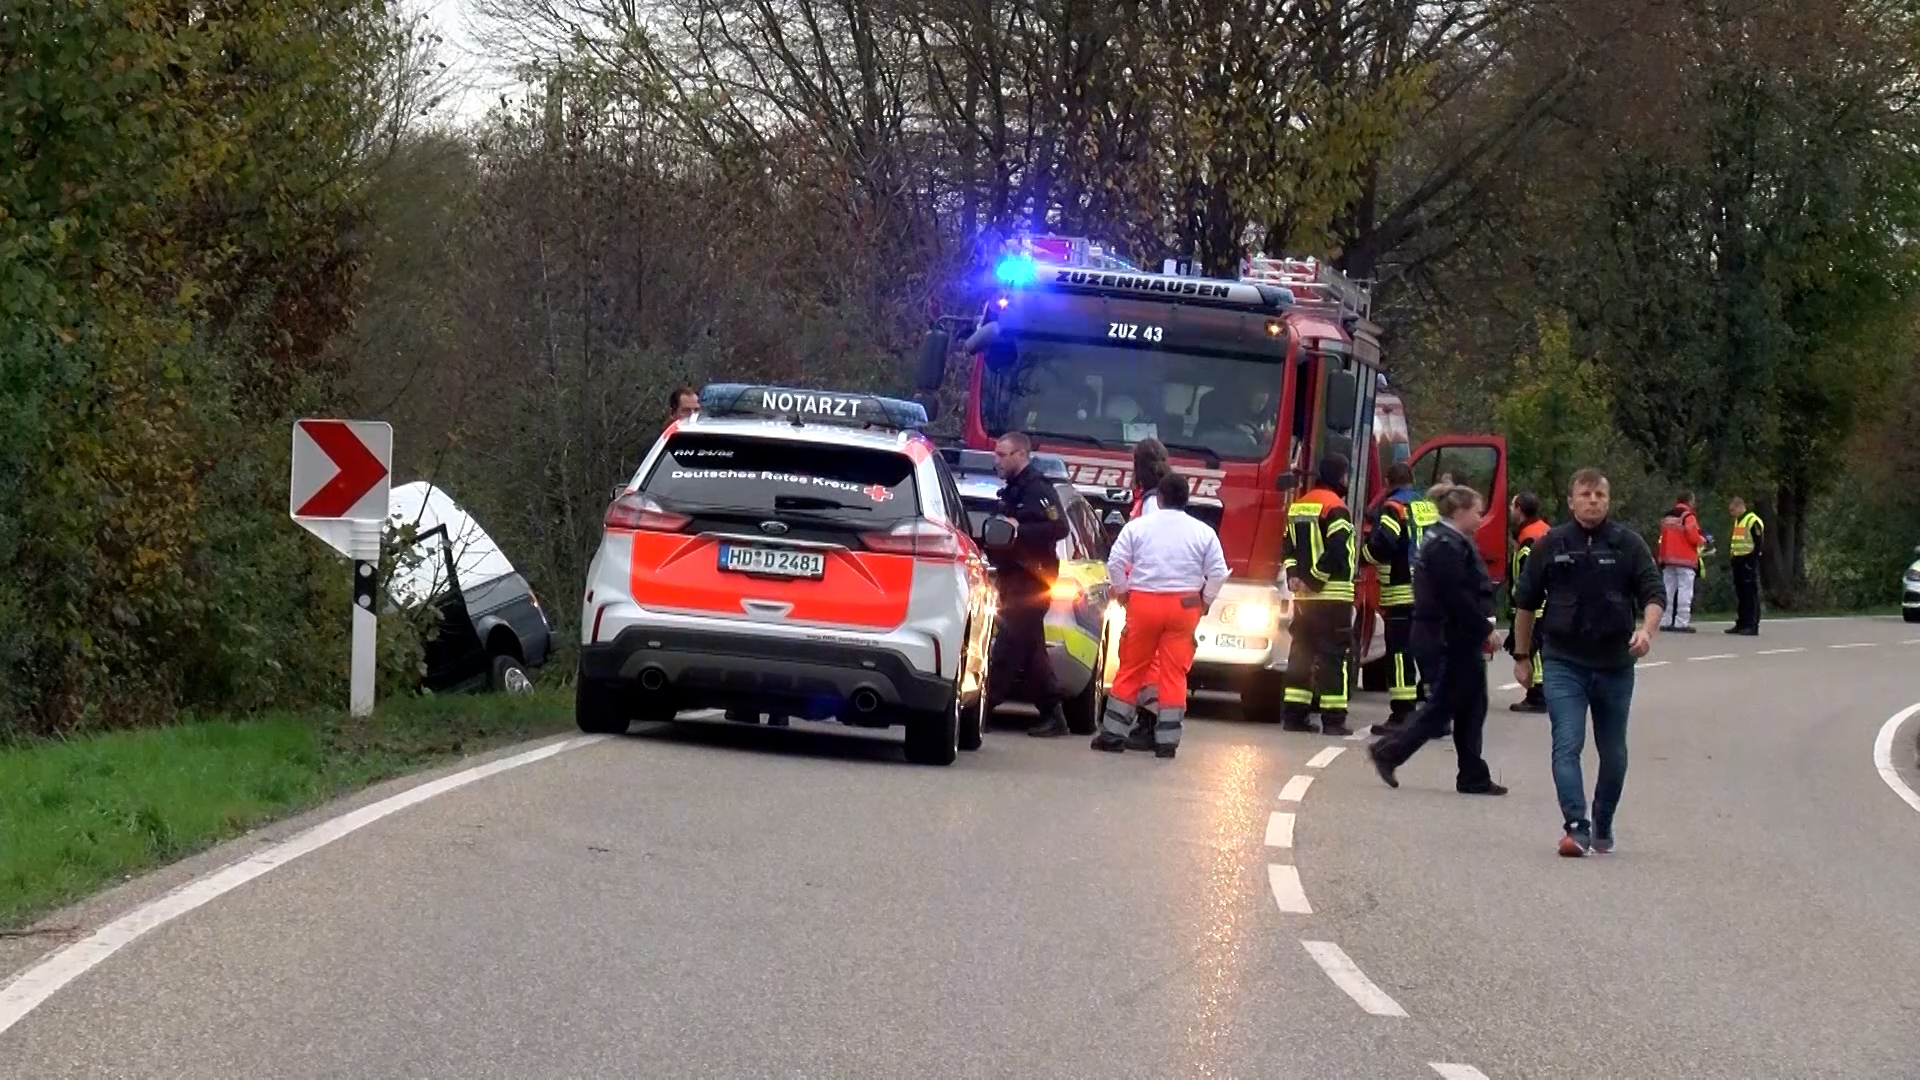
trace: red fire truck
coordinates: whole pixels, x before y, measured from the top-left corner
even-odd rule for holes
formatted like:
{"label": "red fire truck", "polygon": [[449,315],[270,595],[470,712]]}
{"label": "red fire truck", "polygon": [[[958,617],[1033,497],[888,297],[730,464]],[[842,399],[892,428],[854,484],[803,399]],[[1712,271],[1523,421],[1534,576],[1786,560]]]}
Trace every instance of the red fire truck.
{"label": "red fire truck", "polygon": [[[1411,460],[1421,491],[1443,474],[1489,493],[1495,507],[1505,506],[1505,445],[1497,436],[1448,436],[1409,451],[1404,409],[1380,378],[1378,329],[1370,320],[1370,291],[1315,259],[1248,259],[1238,279],[1199,278],[1169,259],[1159,272],[1142,270],[1084,238],[1040,237],[1018,241],[997,264],[980,319],[957,326],[969,387],[961,438],[968,447],[988,448],[1003,431],[1024,430],[1040,449],[1066,460],[1076,485],[1115,531],[1131,506],[1131,449],[1139,440],[1154,436],[1167,446],[1175,469],[1194,483],[1190,510],[1219,533],[1233,576],[1200,628],[1192,682],[1198,688],[1238,692],[1250,717],[1277,720],[1292,604],[1278,565],[1291,494],[1304,490],[1315,460],[1335,450],[1352,460],[1351,501],[1361,508],[1382,497],[1377,478],[1392,460]],[[954,335],[942,327],[929,332],[916,376],[923,395],[940,387]],[[1492,514],[1478,539],[1497,580],[1507,558],[1504,512]],[[1363,579],[1357,625],[1362,658],[1379,652],[1373,602],[1378,591]]]}

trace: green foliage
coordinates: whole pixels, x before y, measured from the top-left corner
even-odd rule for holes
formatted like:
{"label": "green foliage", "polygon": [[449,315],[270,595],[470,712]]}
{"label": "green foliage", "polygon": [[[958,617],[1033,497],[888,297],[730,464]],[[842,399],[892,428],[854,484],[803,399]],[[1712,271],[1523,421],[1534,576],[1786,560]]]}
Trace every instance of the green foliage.
{"label": "green foliage", "polygon": [[1611,390],[1594,360],[1577,355],[1572,348],[1568,318],[1563,312],[1538,316],[1536,349],[1517,357],[1512,380],[1493,408],[1498,428],[1509,439],[1511,485],[1514,490],[1530,489],[1537,493],[1550,514],[1557,514],[1568,493],[1567,482],[1575,470],[1601,462],[1615,468],[1630,456],[1613,427]]}

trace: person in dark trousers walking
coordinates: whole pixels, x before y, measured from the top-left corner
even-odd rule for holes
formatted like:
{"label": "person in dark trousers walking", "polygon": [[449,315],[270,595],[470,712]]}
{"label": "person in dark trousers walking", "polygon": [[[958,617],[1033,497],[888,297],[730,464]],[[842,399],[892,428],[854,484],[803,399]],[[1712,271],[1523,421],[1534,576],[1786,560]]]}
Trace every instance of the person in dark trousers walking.
{"label": "person in dark trousers walking", "polygon": [[1310,730],[1307,717],[1317,708],[1321,714],[1321,733],[1347,736],[1349,670],[1356,553],[1354,521],[1345,503],[1349,463],[1343,455],[1329,454],[1318,464],[1315,485],[1291,504],[1281,558],[1293,598],[1293,615],[1289,626],[1291,641],[1284,681],[1282,727],[1292,731]]}
{"label": "person in dark trousers walking", "polygon": [[1456,790],[1462,794],[1504,795],[1508,789],[1494,782],[1481,751],[1488,703],[1486,663],[1494,650],[1494,589],[1473,538],[1485,511],[1484,499],[1470,488],[1456,485],[1429,495],[1440,515],[1440,524],[1433,528],[1415,556],[1411,641],[1432,692],[1410,722],[1370,745],[1369,755],[1378,773],[1389,786],[1399,787],[1394,771],[1451,724],[1457,759]]}
{"label": "person in dark trousers walking", "polygon": [[[1551,530],[1537,542],[1517,587],[1515,637],[1529,641],[1536,610],[1545,604],[1543,654],[1544,689],[1552,731],[1552,768],[1563,821],[1560,855],[1571,857],[1614,850],[1614,823],[1627,769],[1627,730],[1636,661],[1649,653],[1660,626],[1665,599],[1661,573],[1645,541],[1635,532],[1609,519],[1609,482],[1598,469],[1582,469],[1571,478],[1569,504],[1574,519]],[[1581,761],[1590,711],[1599,764],[1589,821]],[[1531,656],[1515,653],[1516,680],[1531,672]]]}
{"label": "person in dark trousers walking", "polygon": [[1520,641],[1513,632],[1516,611],[1513,598],[1528,558],[1538,540],[1549,531],[1550,525],[1541,518],[1539,497],[1530,491],[1515,495],[1509,509],[1509,523],[1515,530],[1514,547],[1510,562],[1508,579],[1509,585],[1506,618],[1509,628],[1505,646],[1510,655],[1530,654],[1533,658],[1531,679],[1520,683],[1526,689],[1524,699],[1509,706],[1513,712],[1545,713],[1543,675],[1539,650],[1541,633],[1539,618],[1542,612],[1535,610],[1534,628],[1525,648],[1516,648]]}
{"label": "person in dark trousers walking", "polygon": [[1433,504],[1413,491],[1411,469],[1401,461],[1387,467],[1383,476],[1391,490],[1372,515],[1363,552],[1367,562],[1379,568],[1379,594],[1385,641],[1383,660],[1390,672],[1388,721],[1371,726],[1372,734],[1382,735],[1405,724],[1417,708],[1420,673],[1410,645],[1413,606],[1412,561],[1425,531],[1437,524],[1438,516]]}
{"label": "person in dark trousers walking", "polygon": [[1050,604],[1050,591],[1059,571],[1057,545],[1067,534],[1067,522],[1055,487],[1031,461],[1031,442],[1023,432],[1010,432],[997,438],[994,451],[997,472],[1007,482],[1000,492],[1000,513],[1016,522],[1016,534],[1011,546],[989,552],[999,595],[999,625],[990,656],[987,693],[988,712],[1009,699],[1013,687],[1024,679],[1030,701],[1039,709],[1042,720],[1027,733],[1035,737],[1063,737],[1070,731],[1061,705],[1063,698],[1046,652],[1045,617]]}
{"label": "person in dark trousers walking", "polygon": [[1742,498],[1734,496],[1729,507],[1733,522],[1729,550],[1733,583],[1737,604],[1736,622],[1726,633],[1748,636],[1758,636],[1761,608],[1759,562],[1764,550],[1764,524],[1758,515],[1748,510]]}

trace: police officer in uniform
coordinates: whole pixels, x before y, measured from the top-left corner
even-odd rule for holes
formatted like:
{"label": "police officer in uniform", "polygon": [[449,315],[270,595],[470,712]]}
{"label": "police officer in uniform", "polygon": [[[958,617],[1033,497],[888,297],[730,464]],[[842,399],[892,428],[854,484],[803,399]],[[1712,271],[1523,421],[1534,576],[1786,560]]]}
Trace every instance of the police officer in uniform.
{"label": "police officer in uniform", "polygon": [[1384,477],[1393,488],[1372,515],[1363,552],[1366,561],[1380,569],[1380,601],[1385,632],[1385,661],[1392,675],[1389,690],[1390,714],[1386,723],[1372,725],[1372,734],[1383,735],[1406,722],[1418,704],[1419,672],[1410,645],[1413,600],[1412,561],[1425,531],[1439,520],[1433,504],[1415,493],[1410,468],[1404,463],[1387,466]]}
{"label": "police officer in uniform", "polygon": [[1317,708],[1321,714],[1321,733],[1332,735],[1352,734],[1347,725],[1349,672],[1356,550],[1355,523],[1345,503],[1349,463],[1343,455],[1327,454],[1317,468],[1315,485],[1291,504],[1281,561],[1294,599],[1290,647],[1284,685],[1283,727],[1289,730],[1310,730],[1307,717]]}
{"label": "police officer in uniform", "polygon": [[988,711],[1009,699],[1012,688],[1024,678],[1030,700],[1041,712],[1041,721],[1028,732],[1035,737],[1061,737],[1070,733],[1062,707],[1063,698],[1046,653],[1045,619],[1050,603],[1050,591],[1059,571],[1057,543],[1067,535],[1067,523],[1054,485],[1031,462],[1031,440],[1022,432],[1008,432],[995,442],[996,469],[1007,482],[1000,492],[1000,513],[1016,522],[1016,535],[1011,545],[988,553],[995,569],[999,600],[999,625],[989,662]]}
{"label": "police officer in uniform", "polygon": [[1735,497],[1730,502],[1730,512],[1734,520],[1729,551],[1737,603],[1736,622],[1726,633],[1757,637],[1760,618],[1760,588],[1759,561],[1764,547],[1764,526],[1760,516],[1748,510],[1743,498]]}
{"label": "police officer in uniform", "polygon": [[1529,491],[1514,496],[1509,508],[1509,523],[1516,531],[1513,551],[1510,558],[1506,618],[1510,628],[1504,645],[1510,656],[1530,655],[1532,659],[1532,678],[1527,684],[1524,699],[1509,706],[1512,712],[1546,713],[1543,686],[1543,673],[1540,647],[1542,610],[1536,610],[1532,632],[1525,648],[1516,648],[1516,640],[1512,630],[1516,620],[1516,610],[1513,598],[1535,543],[1550,530],[1550,525],[1541,517],[1539,496]]}

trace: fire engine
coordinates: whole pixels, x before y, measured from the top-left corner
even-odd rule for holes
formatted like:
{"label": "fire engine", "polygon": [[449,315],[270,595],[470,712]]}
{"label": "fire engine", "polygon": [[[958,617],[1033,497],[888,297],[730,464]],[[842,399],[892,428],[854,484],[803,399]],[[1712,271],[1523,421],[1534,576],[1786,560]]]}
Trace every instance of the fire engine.
{"label": "fire engine", "polygon": [[[1380,328],[1371,320],[1371,290],[1315,258],[1247,258],[1235,280],[1198,276],[1174,259],[1150,272],[1085,238],[1046,236],[1017,239],[995,264],[978,320],[953,320],[928,332],[915,375],[924,401],[942,385],[954,339],[969,365],[961,439],[968,447],[989,448],[998,434],[1017,429],[1068,464],[1073,482],[1116,532],[1131,506],[1131,449],[1140,439],[1157,437],[1194,490],[1188,510],[1217,529],[1234,576],[1199,629],[1193,686],[1238,693],[1248,716],[1278,719],[1292,605],[1279,565],[1287,509],[1293,493],[1304,491],[1314,463],[1328,452],[1342,452],[1352,463],[1349,500],[1358,516],[1384,497],[1378,477],[1395,459],[1411,462],[1418,491],[1445,477],[1487,493],[1492,509],[1478,539],[1491,574],[1500,581],[1507,553],[1504,439],[1491,435],[1443,436],[1409,450],[1404,407],[1380,375]],[[1357,660],[1380,654],[1376,585],[1363,572],[1356,620]]]}

